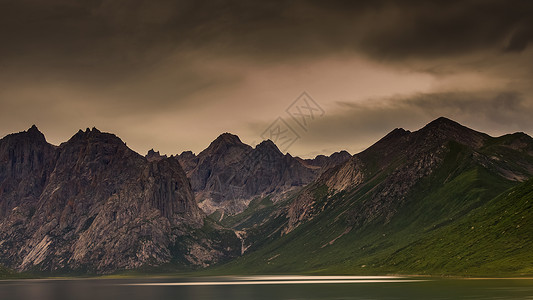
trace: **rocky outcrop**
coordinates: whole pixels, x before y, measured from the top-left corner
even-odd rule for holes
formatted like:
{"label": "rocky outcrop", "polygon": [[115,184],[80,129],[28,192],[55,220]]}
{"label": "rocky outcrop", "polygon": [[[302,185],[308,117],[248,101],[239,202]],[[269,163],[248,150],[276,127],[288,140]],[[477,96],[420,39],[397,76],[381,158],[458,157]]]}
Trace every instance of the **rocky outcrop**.
{"label": "rocky outcrop", "polygon": [[152,149],[148,151],[148,152],[145,156],[148,161],[156,161],[164,159],[168,158],[167,157],[166,155],[161,155],[159,151],[154,151],[154,149]]}
{"label": "rocky outcrop", "polygon": [[269,140],[263,141],[254,148],[241,142],[237,136],[229,133],[224,133],[216,139],[204,150],[196,156],[191,152],[184,152],[176,157],[186,172],[200,206],[208,215],[219,209],[226,214],[235,214],[243,211],[254,198],[272,195],[274,201],[281,198],[287,193],[303,186],[315,180],[322,171],[345,161],[350,155],[345,150],[329,157],[321,156],[313,160],[304,160],[287,154],[283,154],[273,142]]}
{"label": "rocky outcrop", "polygon": [[[202,226],[204,215],[196,203],[189,183],[179,163],[174,159],[153,155],[148,159],[132,151],[116,136],[93,129],[81,130],[68,141],[57,147],[49,145],[35,126],[28,131],[8,136],[0,141],[0,204],[2,216],[0,224],[1,263],[19,270],[80,270],[103,273],[149,265],[159,265],[181,257],[194,256],[199,248],[210,248],[206,243],[197,242],[189,232]],[[223,249],[216,249],[217,255],[211,256],[209,261],[202,257],[192,259],[203,265],[215,262],[226,254]],[[185,237],[189,241],[186,245],[179,240]],[[181,249],[174,247],[179,242]],[[215,249],[203,249],[208,252]]]}
{"label": "rocky outcrop", "polygon": [[12,212],[22,203],[33,203],[37,202],[54,168],[56,157],[56,152],[55,147],[47,143],[43,134],[33,125],[28,131],[9,135],[3,138],[0,143],[0,221],[13,213]]}
{"label": "rocky outcrop", "polygon": [[198,164],[198,157],[191,151],[185,151],[178,155],[176,157],[186,174],[190,174],[190,173]]}
{"label": "rocky outcrop", "polygon": [[319,174],[321,174],[326,171],[332,168],[342,164],[349,160],[352,156],[347,151],[343,150],[344,151],[335,152],[329,156],[323,155],[318,155],[312,159],[300,159],[304,165],[308,166],[308,167],[320,169]]}
{"label": "rocky outcrop", "polygon": [[323,183],[327,186],[329,190],[334,192],[346,190],[350,188],[354,188],[363,182],[365,178],[364,171],[364,165],[358,157],[354,156],[344,163],[339,165],[338,167],[330,168],[329,171],[325,172],[317,182]]}

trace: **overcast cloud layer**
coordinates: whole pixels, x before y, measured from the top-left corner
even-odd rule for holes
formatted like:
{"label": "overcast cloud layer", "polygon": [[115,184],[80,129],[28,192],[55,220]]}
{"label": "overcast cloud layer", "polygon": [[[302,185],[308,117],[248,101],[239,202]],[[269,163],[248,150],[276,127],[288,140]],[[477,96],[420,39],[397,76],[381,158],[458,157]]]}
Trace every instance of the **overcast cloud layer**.
{"label": "overcast cloud layer", "polygon": [[[295,155],[309,156],[346,149],[353,153],[362,150],[396,127],[415,130],[439,116],[447,116],[475,129],[495,135],[518,131],[533,133],[533,49],[533,2],[528,1],[212,1],[121,0],[85,1],[59,0],[0,0],[0,136],[27,129],[35,123],[53,144],[68,140],[79,128],[94,127],[117,134],[135,150],[143,154],[152,147],[170,155],[186,150],[200,151],[222,132],[233,132],[250,144],[261,142],[266,129],[280,117],[301,137],[287,150]],[[324,112],[303,128],[285,111],[304,90],[310,95]]]}

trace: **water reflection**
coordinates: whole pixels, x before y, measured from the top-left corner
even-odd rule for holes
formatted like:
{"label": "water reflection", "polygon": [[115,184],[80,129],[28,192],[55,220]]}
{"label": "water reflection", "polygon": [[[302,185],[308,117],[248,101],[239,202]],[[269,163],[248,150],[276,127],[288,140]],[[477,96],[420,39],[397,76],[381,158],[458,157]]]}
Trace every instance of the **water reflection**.
{"label": "water reflection", "polygon": [[[337,277],[263,276],[261,277],[236,277],[189,279],[178,278],[152,279],[108,279],[0,281],[0,299],[18,300],[23,299],[50,300],[91,299],[129,299],[133,300],[142,299],[237,299],[341,299],[533,299],[533,280],[454,280],[434,279],[425,281],[415,278],[383,277]],[[317,284],[313,281],[354,281],[354,283],[323,283]],[[260,282],[272,282],[277,281],[282,283],[256,284]],[[211,284],[191,285],[191,283],[207,283]],[[292,284],[291,280],[305,283]]]}

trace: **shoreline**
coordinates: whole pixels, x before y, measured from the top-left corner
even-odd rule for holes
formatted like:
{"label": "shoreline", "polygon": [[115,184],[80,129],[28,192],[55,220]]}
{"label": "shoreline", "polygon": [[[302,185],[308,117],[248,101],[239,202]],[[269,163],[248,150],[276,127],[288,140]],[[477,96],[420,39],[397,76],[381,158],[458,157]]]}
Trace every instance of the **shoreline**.
{"label": "shoreline", "polygon": [[193,274],[174,275],[155,274],[153,275],[112,275],[90,276],[85,277],[81,276],[64,276],[33,278],[6,278],[0,279],[0,282],[9,282],[15,281],[20,282],[24,281],[33,282],[53,281],[102,280],[140,279],[183,279],[187,278],[208,279],[214,279],[249,280],[269,280],[273,279],[285,281],[298,279],[299,280],[362,280],[385,279],[399,280],[400,279],[411,278],[443,280],[533,280],[533,276],[519,277],[475,277],[453,276],[426,275],[412,274],[408,275],[400,274],[372,275],[371,276],[361,275],[297,275],[293,274],[281,275],[213,275],[194,276]]}

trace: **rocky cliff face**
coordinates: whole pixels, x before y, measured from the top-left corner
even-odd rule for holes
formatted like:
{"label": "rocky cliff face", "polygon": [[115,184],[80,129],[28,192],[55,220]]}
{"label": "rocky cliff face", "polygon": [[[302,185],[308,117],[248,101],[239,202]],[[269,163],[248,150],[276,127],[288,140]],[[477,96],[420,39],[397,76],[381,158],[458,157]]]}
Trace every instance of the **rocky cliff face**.
{"label": "rocky cliff face", "polygon": [[343,150],[344,151],[335,152],[329,156],[323,155],[318,155],[312,159],[303,159],[297,158],[306,166],[312,168],[319,169],[319,175],[326,171],[332,168],[342,164],[349,160],[352,156],[347,151]]}
{"label": "rocky cliff face", "polygon": [[254,198],[273,194],[275,200],[281,198],[286,193],[310,183],[324,170],[341,163],[351,156],[345,151],[335,154],[330,157],[320,156],[313,160],[303,160],[281,152],[273,142],[269,140],[263,141],[254,148],[241,142],[237,136],[225,132],[216,139],[204,150],[196,156],[190,152],[185,152],[177,157],[182,166],[186,171],[200,207],[209,215],[218,209],[227,214],[235,214],[243,211]]}
{"label": "rocky cliff face", "polygon": [[1,140],[0,145],[0,220],[1,220],[12,214],[13,210],[22,203],[27,203],[29,204],[37,202],[55,165],[56,155],[55,147],[47,143],[43,134],[34,125],[26,132],[8,135]]}
{"label": "rocky cliff face", "polygon": [[[159,265],[175,259],[175,244],[192,230],[202,226],[204,215],[195,202],[192,190],[183,170],[175,159],[162,157],[148,160],[131,150],[115,135],[100,132],[96,129],[80,131],[67,142],[57,147],[49,145],[35,126],[28,131],[8,136],[0,141],[0,203],[2,218],[0,222],[0,247],[2,263],[19,270],[85,270],[102,273],[148,265]],[[212,252],[209,244],[196,242],[193,237],[187,237],[191,242],[182,246],[179,252],[193,264],[210,264],[224,255],[224,251],[216,251],[217,255],[199,258],[193,254],[202,252],[193,249],[206,248],[204,252]]]}

